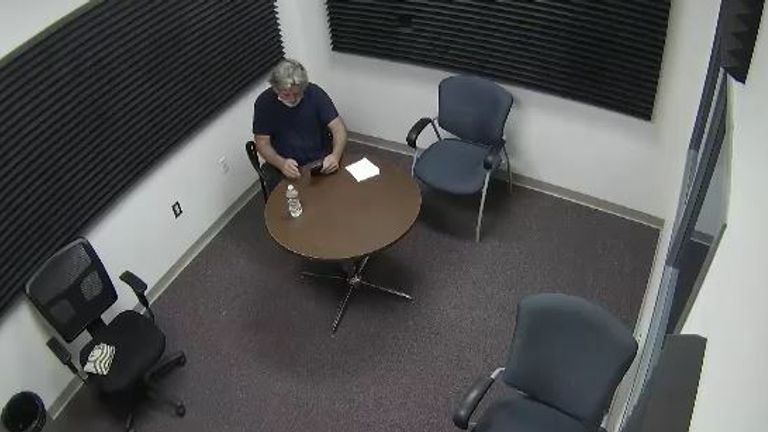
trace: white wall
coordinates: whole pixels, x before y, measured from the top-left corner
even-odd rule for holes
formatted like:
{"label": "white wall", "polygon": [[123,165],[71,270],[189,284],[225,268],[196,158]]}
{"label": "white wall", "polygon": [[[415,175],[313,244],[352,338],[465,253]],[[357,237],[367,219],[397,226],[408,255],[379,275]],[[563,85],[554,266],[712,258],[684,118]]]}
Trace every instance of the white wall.
{"label": "white wall", "polygon": [[766,222],[768,199],[765,189],[768,184],[768,125],[766,118],[768,95],[768,13],[764,13],[747,83],[743,85],[734,81],[730,82],[731,151],[732,155],[730,199],[727,218],[728,226],[693,308],[684,326],[683,332],[704,335],[708,341],[701,378],[690,430],[696,432],[723,431],[757,432],[766,430],[768,423],[765,390],[768,386],[768,369],[765,362],[768,357],[768,270],[765,247],[768,243],[768,226]]}
{"label": "white wall", "polygon": [[[110,313],[135,306],[136,299],[116,278],[123,270],[130,269],[143,278],[152,287],[225,210],[254,183],[255,175],[244,151],[244,143],[251,135],[252,104],[259,91],[266,87],[266,83],[260,83],[240,97],[214,119],[180,145],[109,209],[84,233],[93,244],[117,285],[120,298]],[[59,396],[72,377],[68,370],[58,362],[44,345],[50,333],[25,299],[21,295],[16,303],[0,316],[0,397],[0,405],[17,390],[37,391],[48,405]],[[0,55],[5,55],[48,25],[86,2],[55,0],[39,1],[5,0],[0,5]],[[295,49],[295,36],[290,29],[297,23],[289,21],[282,27],[288,53]],[[170,205],[178,199],[184,210],[182,217],[175,221]],[[285,16],[284,9],[295,8],[294,2],[279,0],[281,18]],[[225,175],[217,164],[221,156],[227,159],[230,169]]]}

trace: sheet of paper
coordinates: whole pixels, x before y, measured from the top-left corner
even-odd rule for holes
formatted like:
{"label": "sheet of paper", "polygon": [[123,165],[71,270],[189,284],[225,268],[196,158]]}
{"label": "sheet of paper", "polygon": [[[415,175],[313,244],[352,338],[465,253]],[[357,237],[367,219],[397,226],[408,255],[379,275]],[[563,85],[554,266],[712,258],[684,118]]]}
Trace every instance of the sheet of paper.
{"label": "sheet of paper", "polygon": [[367,159],[367,158],[363,158],[356,162],[349,165],[345,168],[356,180],[358,182],[377,176],[380,172],[379,168]]}

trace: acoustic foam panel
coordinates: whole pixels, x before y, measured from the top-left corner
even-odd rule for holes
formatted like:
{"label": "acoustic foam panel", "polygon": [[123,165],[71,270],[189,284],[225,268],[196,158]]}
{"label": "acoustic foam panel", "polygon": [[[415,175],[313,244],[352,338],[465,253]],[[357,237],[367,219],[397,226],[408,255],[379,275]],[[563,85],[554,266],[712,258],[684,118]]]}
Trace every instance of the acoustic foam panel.
{"label": "acoustic foam panel", "polygon": [[6,306],[23,285],[32,271],[57,249],[75,237],[96,216],[160,158],[242,92],[257,82],[284,54],[273,0],[91,1],[0,61],[0,151],[4,157],[0,166],[0,225],[0,308]]}
{"label": "acoustic foam panel", "polygon": [[744,84],[746,81],[759,28],[764,4],[764,0],[723,0],[722,18],[723,30],[721,37],[721,56],[723,68],[733,77]]}
{"label": "acoustic foam panel", "polygon": [[623,0],[522,1],[518,0],[326,0],[333,47],[335,51],[431,66],[452,71],[481,75],[584,102],[649,120],[652,115],[657,84],[665,40],[670,0],[627,1]]}

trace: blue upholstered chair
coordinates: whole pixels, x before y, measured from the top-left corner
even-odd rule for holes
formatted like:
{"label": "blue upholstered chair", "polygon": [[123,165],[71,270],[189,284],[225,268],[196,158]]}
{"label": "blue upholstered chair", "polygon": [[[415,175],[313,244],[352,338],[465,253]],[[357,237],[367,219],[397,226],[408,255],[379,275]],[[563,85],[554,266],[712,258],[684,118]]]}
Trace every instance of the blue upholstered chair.
{"label": "blue upholstered chair", "polygon": [[[501,153],[504,152],[511,185],[511,171],[509,167],[509,156],[505,146],[504,129],[513,101],[511,94],[494,82],[482,78],[469,76],[455,76],[444,79],[439,85],[438,115],[436,119],[425,117],[416,122],[407,135],[406,142],[414,151],[412,174],[430,187],[450,193],[464,195],[482,192],[474,237],[479,241],[485,200],[490,174],[501,165]],[[417,138],[429,123],[439,140],[421,152],[416,145]],[[437,125],[456,137],[443,139],[439,131]]]}
{"label": "blue upholstered chair", "polygon": [[[519,303],[512,345],[505,367],[497,369],[491,376],[478,380],[461,400],[453,416],[454,423],[460,428],[481,432],[519,431],[526,432],[597,432],[614,393],[637,352],[637,344],[632,334],[622,322],[603,309],[582,299],[562,294],[540,294],[527,297]],[[491,385],[499,378],[512,389],[507,396],[491,404],[482,414],[476,424],[470,424],[470,418]]]}

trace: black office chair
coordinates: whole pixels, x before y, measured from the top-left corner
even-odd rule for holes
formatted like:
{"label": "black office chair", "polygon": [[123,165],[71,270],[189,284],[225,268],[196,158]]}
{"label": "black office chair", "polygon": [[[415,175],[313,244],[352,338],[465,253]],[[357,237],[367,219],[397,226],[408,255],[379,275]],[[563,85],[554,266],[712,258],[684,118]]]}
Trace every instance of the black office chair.
{"label": "black office chair", "polygon": [[[522,432],[588,432],[598,431],[616,388],[630,365],[637,350],[637,344],[631,333],[619,320],[603,309],[579,298],[561,294],[540,294],[527,297],[519,303],[512,345],[505,368],[499,368],[489,377],[478,380],[459,403],[452,419],[457,427],[478,432],[517,431]],[[477,424],[470,424],[470,418],[483,397],[498,377],[514,390],[513,394],[493,403],[484,411]]]}
{"label": "black office chair", "polygon": [[[425,117],[416,122],[406,137],[407,144],[414,149],[412,171],[413,175],[431,187],[450,193],[464,195],[482,192],[475,231],[475,240],[479,241],[486,194],[491,173],[501,165],[500,153],[504,152],[511,186],[511,170],[504,138],[504,129],[513,101],[512,96],[498,84],[482,78],[467,76],[456,76],[443,79],[439,85],[438,115],[436,119]],[[431,125],[438,140],[420,154],[416,144],[417,139],[427,124]],[[458,138],[443,139],[434,120],[444,129]]]}
{"label": "black office chair", "polygon": [[[26,294],[41,314],[68,344],[85,331],[92,337],[79,353],[80,366],[84,366],[93,347],[101,342],[116,347],[110,370],[106,375],[89,374],[84,380],[86,384],[95,386],[105,401],[112,403],[130,403],[131,410],[126,423],[126,430],[133,430],[134,410],[143,399],[147,398],[171,405],[178,416],[183,416],[186,410],[183,403],[161,394],[155,382],[173,369],[186,363],[184,352],[178,352],[161,361],[166,345],[165,336],[157,326],[145,294],[147,285],[133,273],[126,271],[119,277],[133,290],[148,316],[129,310],[123,311],[107,324],[100,317],[117,299],[117,293],[103,265],[87,240],[81,238],[65,246],[46,261],[32,276],[26,284]],[[65,365],[79,377],[83,377],[72,361],[70,351],[54,336],[48,342],[48,346]]]}
{"label": "black office chair", "polygon": [[258,156],[255,145],[254,141],[247,141],[245,145],[246,152],[250,161],[257,173],[261,187],[263,197],[265,206],[270,192],[267,186],[265,179],[264,172],[261,167],[261,163]]}

